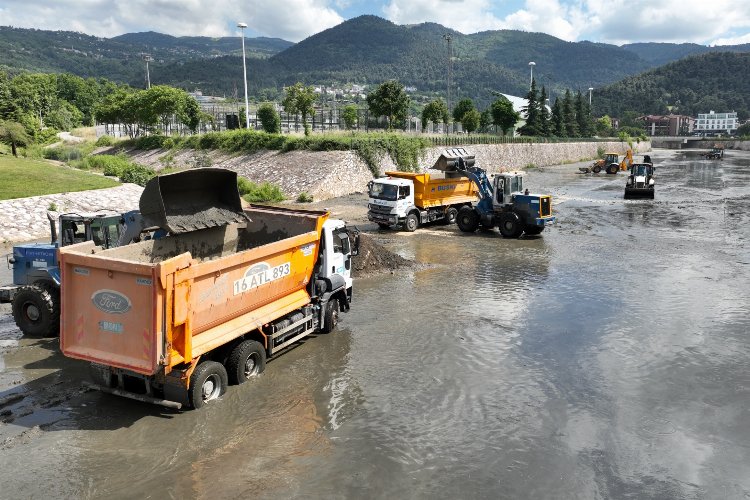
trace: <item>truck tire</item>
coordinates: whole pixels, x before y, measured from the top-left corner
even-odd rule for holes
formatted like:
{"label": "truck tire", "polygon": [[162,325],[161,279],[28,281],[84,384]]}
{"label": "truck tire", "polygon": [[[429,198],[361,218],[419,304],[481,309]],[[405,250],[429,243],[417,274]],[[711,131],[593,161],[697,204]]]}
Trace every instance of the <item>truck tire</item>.
{"label": "truck tire", "polygon": [[595,165],[592,167],[592,171],[595,173],[600,173],[601,169],[601,166],[597,165]]}
{"label": "truck tire", "polygon": [[414,232],[419,226],[419,219],[415,213],[411,213],[407,215],[404,224],[404,229],[408,232]]}
{"label": "truck tire", "polygon": [[616,164],[612,164],[606,169],[607,174],[617,174],[619,168]]}
{"label": "truck tire", "polygon": [[190,385],[188,392],[190,406],[195,409],[199,409],[209,402],[219,398],[226,390],[228,383],[228,377],[227,372],[223,365],[214,361],[205,361],[200,363],[193,373],[190,378]]}
{"label": "truck tire", "polygon": [[226,363],[226,367],[229,383],[235,385],[241,384],[263,372],[265,368],[266,354],[264,347],[259,342],[252,340],[245,340],[237,345],[231,352]]}
{"label": "truck tire", "polygon": [[469,206],[463,206],[458,212],[456,222],[460,230],[464,232],[475,232],[479,225],[479,216],[473,208]]}
{"label": "truck tire", "polygon": [[510,238],[516,238],[520,237],[523,231],[523,225],[518,215],[513,212],[506,212],[501,214],[500,219],[500,231],[503,237]]}
{"label": "truck tire", "polygon": [[56,307],[56,302],[49,290],[42,286],[32,285],[23,287],[15,296],[12,305],[13,316],[16,323],[23,333],[27,335],[41,337],[52,337],[58,335],[60,318],[59,300]]}
{"label": "truck tire", "polygon": [[458,213],[458,209],[455,207],[449,207],[446,211],[444,221],[445,224],[454,224],[456,221]]}
{"label": "truck tire", "polygon": [[336,298],[331,298],[326,305],[326,308],[324,316],[324,323],[321,329],[322,333],[329,333],[333,331],[338,323],[339,315],[339,300]]}

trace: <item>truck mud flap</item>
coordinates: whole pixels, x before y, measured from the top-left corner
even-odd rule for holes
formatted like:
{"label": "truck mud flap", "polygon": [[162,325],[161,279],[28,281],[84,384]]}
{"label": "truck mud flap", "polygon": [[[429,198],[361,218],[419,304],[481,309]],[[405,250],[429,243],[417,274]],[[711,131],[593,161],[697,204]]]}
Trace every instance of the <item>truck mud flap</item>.
{"label": "truck mud flap", "polygon": [[141,196],[139,207],[148,227],[159,227],[173,234],[177,234],[236,223],[248,222],[248,217],[244,214],[238,189],[236,172],[218,168],[200,168],[155,177],[147,183]]}
{"label": "truck mud flap", "polygon": [[117,388],[111,388],[86,381],[84,381],[83,385],[89,388],[114,395],[131,399],[152,404],[154,404],[174,409],[182,409],[182,404],[178,402],[161,399],[146,395],[134,393]]}

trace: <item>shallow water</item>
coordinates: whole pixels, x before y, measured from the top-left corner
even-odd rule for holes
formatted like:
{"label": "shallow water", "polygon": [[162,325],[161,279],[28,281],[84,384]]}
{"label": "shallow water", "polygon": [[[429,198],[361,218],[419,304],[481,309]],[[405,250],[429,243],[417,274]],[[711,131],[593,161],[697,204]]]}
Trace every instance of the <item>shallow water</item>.
{"label": "shallow water", "polygon": [[570,166],[532,172],[526,182],[535,191],[553,193],[558,224],[538,237],[506,241],[496,232],[464,235],[455,227],[433,226],[410,233],[377,233],[399,254],[434,266],[356,281],[354,305],[334,334],[313,338],[271,362],[258,381],[231,389],[220,401],[200,411],[180,413],[80,389],[86,368],[57,355],[53,343],[18,338],[5,314],[0,316],[0,398],[19,393],[25,397],[0,407],[11,409],[11,421],[0,425],[0,445],[2,497],[40,496],[48,492],[74,497],[323,498],[750,498],[750,375],[746,368],[750,350],[748,215],[743,205],[749,191],[750,155],[731,151],[723,161],[700,160],[695,154],[660,151],[652,155],[657,165],[656,200],[622,200],[624,175],[580,175]]}

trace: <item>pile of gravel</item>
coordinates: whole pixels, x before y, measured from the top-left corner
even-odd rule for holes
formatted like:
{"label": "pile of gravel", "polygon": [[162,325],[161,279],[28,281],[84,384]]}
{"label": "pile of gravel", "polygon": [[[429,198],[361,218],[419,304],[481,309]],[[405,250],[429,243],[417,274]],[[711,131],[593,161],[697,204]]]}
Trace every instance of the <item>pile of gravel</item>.
{"label": "pile of gravel", "polygon": [[392,272],[399,268],[414,267],[415,263],[396,254],[386,249],[380,244],[375,241],[370,235],[361,232],[360,239],[359,255],[353,258],[353,270],[352,275],[358,277],[376,274],[384,272]]}

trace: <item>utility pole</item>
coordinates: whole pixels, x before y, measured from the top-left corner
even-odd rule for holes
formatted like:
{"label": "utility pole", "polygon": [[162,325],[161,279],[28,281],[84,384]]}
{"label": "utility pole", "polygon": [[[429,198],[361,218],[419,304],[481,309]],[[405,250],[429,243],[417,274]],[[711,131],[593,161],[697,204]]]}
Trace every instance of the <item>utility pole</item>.
{"label": "utility pole", "polygon": [[150,61],[153,61],[153,58],[149,55],[151,54],[143,54],[143,58],[145,62],[146,68],[146,85],[147,89],[150,89],[151,85],[150,83],[149,64]]}
{"label": "utility pole", "polygon": [[452,48],[452,35],[449,33],[447,33],[442,36],[447,41],[448,47],[448,66],[447,89],[447,107],[450,115],[452,77],[452,61],[453,57]]}

